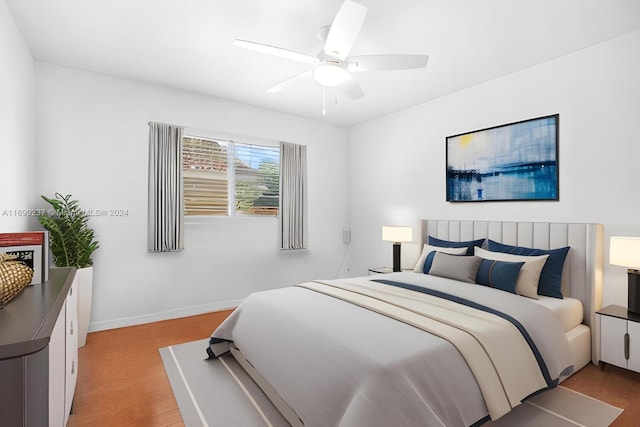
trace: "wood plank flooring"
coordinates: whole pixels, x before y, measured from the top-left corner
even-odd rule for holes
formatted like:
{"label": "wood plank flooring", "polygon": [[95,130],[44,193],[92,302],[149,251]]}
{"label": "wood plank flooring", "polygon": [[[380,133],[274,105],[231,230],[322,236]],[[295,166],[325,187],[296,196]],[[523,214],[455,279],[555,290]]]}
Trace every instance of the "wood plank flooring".
{"label": "wood plank flooring", "polygon": [[135,326],[92,333],[88,334],[86,345],[79,349],[79,371],[74,402],[74,412],[70,417],[68,426],[110,426],[184,426],[158,351],[159,348],[208,337],[219,324],[229,315],[230,311],[222,311],[208,314]]}
{"label": "wood plank flooring", "polygon": [[[88,335],[87,344],[79,350],[79,375],[75,396],[74,411],[69,420],[68,427],[89,426],[184,426],[159,354],[158,348],[208,337],[231,311],[222,311],[202,315],[92,333]],[[609,365],[603,371],[591,364],[564,382],[564,386],[624,409],[623,414],[613,423],[612,427],[637,427],[640,423],[640,375]]]}

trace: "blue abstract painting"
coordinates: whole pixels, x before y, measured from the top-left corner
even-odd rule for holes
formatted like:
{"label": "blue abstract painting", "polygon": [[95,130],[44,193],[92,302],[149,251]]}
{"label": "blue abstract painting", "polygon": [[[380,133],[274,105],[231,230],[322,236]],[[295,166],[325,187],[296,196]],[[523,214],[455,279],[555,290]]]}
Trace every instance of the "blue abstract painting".
{"label": "blue abstract painting", "polygon": [[446,200],[452,202],[526,200],[559,200],[558,175],[558,134],[559,116],[557,114],[446,137]]}

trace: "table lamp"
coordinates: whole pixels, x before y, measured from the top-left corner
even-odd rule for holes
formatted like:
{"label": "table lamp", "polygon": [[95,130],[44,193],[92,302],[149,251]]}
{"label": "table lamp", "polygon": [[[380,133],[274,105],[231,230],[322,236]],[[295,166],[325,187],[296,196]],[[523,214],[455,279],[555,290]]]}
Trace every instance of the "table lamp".
{"label": "table lamp", "polygon": [[610,264],[627,267],[628,279],[628,301],[627,310],[640,315],[640,237],[626,237],[612,236],[610,239]]}
{"label": "table lamp", "polygon": [[393,242],[393,271],[396,272],[401,271],[401,242],[409,242],[413,241],[412,232],[412,227],[404,226],[385,226],[382,227],[382,240]]}

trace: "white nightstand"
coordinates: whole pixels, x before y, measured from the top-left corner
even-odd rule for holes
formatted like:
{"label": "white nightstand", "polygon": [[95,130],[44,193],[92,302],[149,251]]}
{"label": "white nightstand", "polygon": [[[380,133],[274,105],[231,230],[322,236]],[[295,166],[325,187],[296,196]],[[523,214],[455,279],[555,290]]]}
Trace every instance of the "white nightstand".
{"label": "white nightstand", "polygon": [[596,312],[598,319],[600,339],[600,362],[608,363],[623,368],[631,370],[636,372],[640,372],[640,315],[628,311],[626,307],[614,305],[610,305]]}

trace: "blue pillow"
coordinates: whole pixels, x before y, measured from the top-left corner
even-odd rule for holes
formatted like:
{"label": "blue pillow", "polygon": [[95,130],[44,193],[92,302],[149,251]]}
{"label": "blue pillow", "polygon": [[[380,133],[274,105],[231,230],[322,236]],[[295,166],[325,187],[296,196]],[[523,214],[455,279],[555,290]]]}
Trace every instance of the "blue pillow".
{"label": "blue pillow", "polygon": [[467,247],[467,251],[466,255],[474,255],[474,247],[477,246],[481,247],[486,239],[481,239],[470,241],[464,241],[460,242],[456,241],[441,240],[431,236],[428,236],[428,244],[433,246],[444,247],[455,247],[453,248]]}
{"label": "blue pillow", "polygon": [[546,250],[516,246],[507,245],[490,240],[488,240],[488,247],[490,251],[500,252],[526,256],[549,255],[549,256],[541,272],[538,288],[538,294],[561,299],[563,298],[561,289],[563,268],[566,257],[571,247],[565,247],[556,249]]}
{"label": "blue pillow", "polygon": [[516,284],[520,270],[525,263],[523,262],[511,262],[483,259],[480,264],[476,277],[476,283],[485,286],[487,286],[516,294]]}

